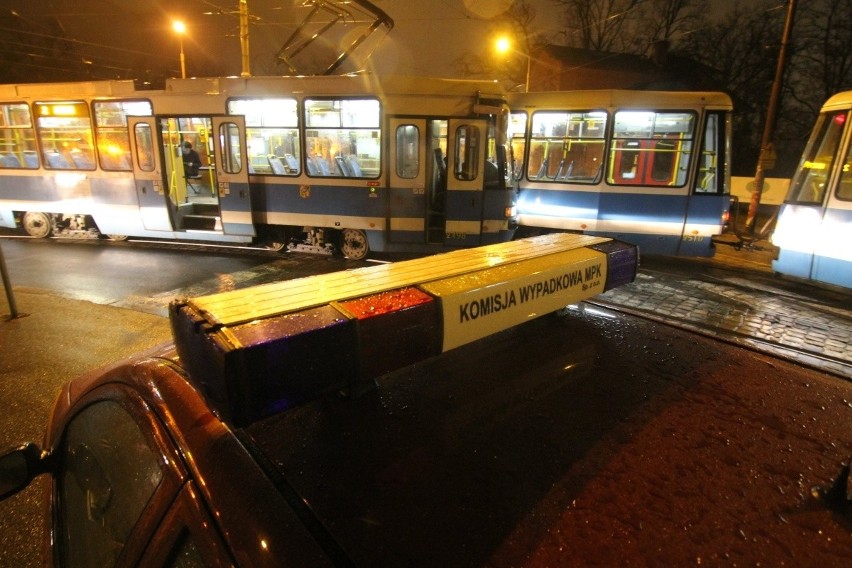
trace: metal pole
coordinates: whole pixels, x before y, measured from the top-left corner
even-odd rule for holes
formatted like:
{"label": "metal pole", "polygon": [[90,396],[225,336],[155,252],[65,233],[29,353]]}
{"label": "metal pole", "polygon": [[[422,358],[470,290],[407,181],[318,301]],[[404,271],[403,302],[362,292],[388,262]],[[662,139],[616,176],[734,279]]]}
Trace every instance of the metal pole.
{"label": "metal pole", "polygon": [[250,66],[249,43],[248,14],[247,0],[240,0],[240,31],[241,53],[242,68],[241,69],[241,77],[251,77]]}
{"label": "metal pole", "polygon": [[774,167],[774,148],[772,140],[786,59],[786,54],[793,23],[796,6],[796,0],[789,0],[784,32],[768,108],[766,121],[761,144],[760,154],[757,165],[745,227],[746,231],[753,235],[755,226],[755,219],[759,206],[765,178],[765,170]]}
{"label": "metal pole", "polygon": [[10,319],[14,319],[18,317],[18,313],[10,279],[9,278],[4,256],[2,250],[2,246],[0,246],[0,275],[2,275],[2,279],[6,294],[10,310]]}

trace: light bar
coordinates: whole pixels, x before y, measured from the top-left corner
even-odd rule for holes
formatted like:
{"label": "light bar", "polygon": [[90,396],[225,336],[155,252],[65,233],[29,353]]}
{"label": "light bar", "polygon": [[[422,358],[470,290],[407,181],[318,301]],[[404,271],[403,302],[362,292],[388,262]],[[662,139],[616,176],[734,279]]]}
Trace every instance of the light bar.
{"label": "light bar", "polygon": [[634,280],[639,256],[635,246],[606,238],[560,233],[446,253],[425,258],[268,284],[236,291],[173,302],[170,306],[170,318],[178,354],[190,377],[222,419],[239,426],[298,405],[325,392],[344,389],[354,391],[372,384],[379,376],[487,336]]}

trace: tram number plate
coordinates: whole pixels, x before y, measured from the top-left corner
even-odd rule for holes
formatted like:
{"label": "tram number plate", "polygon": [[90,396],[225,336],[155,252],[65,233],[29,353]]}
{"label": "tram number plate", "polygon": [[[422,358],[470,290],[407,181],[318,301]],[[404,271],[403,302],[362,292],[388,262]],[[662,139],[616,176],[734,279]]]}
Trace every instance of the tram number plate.
{"label": "tram number plate", "polygon": [[446,232],[446,239],[449,240],[464,240],[467,238],[467,234],[463,232]]}
{"label": "tram number plate", "polygon": [[705,236],[695,235],[684,235],[683,237],[683,241],[688,242],[702,242],[705,240]]}

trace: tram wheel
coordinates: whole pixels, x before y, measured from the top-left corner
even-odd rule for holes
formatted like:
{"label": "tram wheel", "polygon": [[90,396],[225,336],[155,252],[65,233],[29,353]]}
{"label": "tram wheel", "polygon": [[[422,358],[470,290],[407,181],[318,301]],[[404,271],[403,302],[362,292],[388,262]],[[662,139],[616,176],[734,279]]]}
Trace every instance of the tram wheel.
{"label": "tram wheel", "polygon": [[128,239],[128,235],[109,234],[105,236],[107,237],[107,239],[111,241],[124,241]]}
{"label": "tram wheel", "polygon": [[50,235],[52,231],[52,227],[50,218],[47,214],[40,212],[27,212],[23,215],[22,222],[22,226],[26,233],[31,236],[37,238],[44,238]]}
{"label": "tram wheel", "polygon": [[343,229],[340,249],[342,254],[351,260],[362,260],[368,255],[369,249],[368,241],[366,235],[363,231],[355,229]]}

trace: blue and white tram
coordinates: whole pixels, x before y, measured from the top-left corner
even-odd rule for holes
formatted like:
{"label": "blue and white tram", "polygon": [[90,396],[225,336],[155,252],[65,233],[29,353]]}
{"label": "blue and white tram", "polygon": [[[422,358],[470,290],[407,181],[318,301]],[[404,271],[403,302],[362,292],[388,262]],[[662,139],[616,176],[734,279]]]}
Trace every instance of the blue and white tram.
{"label": "blue and white tram", "polygon": [[512,114],[510,131],[514,160],[523,163],[516,169],[519,184],[518,219],[520,234],[542,230],[557,230],[615,237],[638,245],[644,254],[695,256],[713,256],[712,237],[722,232],[729,210],[730,179],[731,99],[724,93],[606,90],[554,92],[513,93],[508,96]]}
{"label": "blue and white tram", "polygon": [[[127,82],[0,86],[0,227],[22,226],[32,236],[96,234],[242,243],[261,241],[277,246],[292,242],[295,249],[326,253],[337,247],[351,258],[362,258],[372,251],[434,252],[511,240],[514,230],[514,191],[506,160],[508,109],[496,83],[356,75],[328,77],[209,78],[169,80],[164,91],[137,91]],[[188,167],[184,157],[187,145],[197,152],[198,163]]]}
{"label": "blue and white tram", "polygon": [[772,264],[773,270],[778,273],[852,289],[852,127],[852,91],[838,93],[828,99],[822,107],[789,188],[785,201],[781,206],[771,242],[779,248],[777,257]]}

